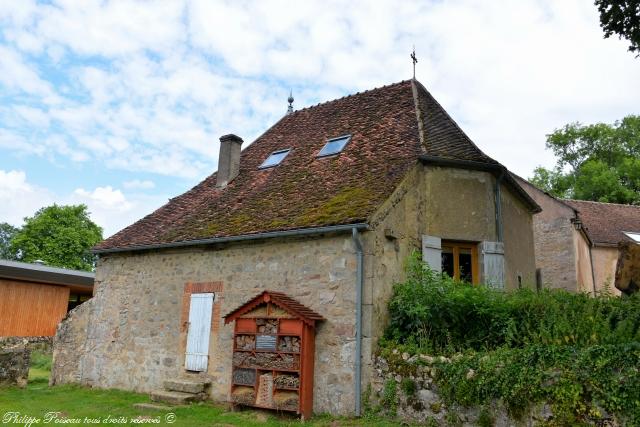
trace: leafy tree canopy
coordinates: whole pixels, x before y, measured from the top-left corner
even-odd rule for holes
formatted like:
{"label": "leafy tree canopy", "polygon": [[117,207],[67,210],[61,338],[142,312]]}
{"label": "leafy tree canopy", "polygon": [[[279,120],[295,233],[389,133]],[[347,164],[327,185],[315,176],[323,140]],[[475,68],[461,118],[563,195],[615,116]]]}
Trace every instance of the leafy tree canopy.
{"label": "leafy tree canopy", "polygon": [[11,251],[10,247],[10,243],[12,239],[19,230],[19,229],[3,221],[0,225],[0,259],[16,260],[15,253]]}
{"label": "leafy tree canopy", "polygon": [[90,220],[86,205],[59,206],[55,205],[43,208],[36,212],[33,217],[26,217],[24,227],[17,232],[11,241],[10,248],[14,253],[19,254],[19,260],[26,262],[32,262],[39,259],[45,261],[47,265],[73,269],[91,271],[94,265],[95,257],[90,252],[90,248],[102,240],[102,228]]}
{"label": "leafy tree canopy", "polygon": [[637,53],[640,57],[640,0],[594,0],[600,14],[600,23],[606,38],[608,38],[614,34],[626,39],[630,42],[629,51]]}
{"label": "leafy tree canopy", "polygon": [[630,204],[640,204],[640,116],[631,115],[613,124],[600,123],[591,125],[576,123],[569,124],[547,135],[547,146],[556,154],[557,164],[553,169],[537,168],[531,181],[536,186],[556,196],[595,201]]}

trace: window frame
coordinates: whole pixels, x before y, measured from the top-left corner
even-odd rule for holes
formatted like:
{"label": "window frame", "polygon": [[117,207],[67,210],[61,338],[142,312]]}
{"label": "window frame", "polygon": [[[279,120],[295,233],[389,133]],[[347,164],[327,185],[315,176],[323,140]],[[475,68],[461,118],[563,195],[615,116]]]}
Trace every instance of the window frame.
{"label": "window frame", "polygon": [[[441,243],[441,253],[445,253],[445,249],[448,249],[453,254],[454,272],[454,279],[460,280],[460,262],[459,257],[460,253],[460,249],[469,249],[471,253],[471,274],[472,278],[471,285],[478,285],[480,280],[479,274],[478,251],[478,244],[473,242],[450,240],[445,240],[443,239]],[[444,269],[441,273],[445,274]]]}
{"label": "window frame", "polygon": [[[286,158],[291,151],[291,148],[286,148],[288,149],[283,149],[274,151],[267,156],[267,157],[258,168],[259,169],[267,169],[275,167],[281,164]],[[286,153],[277,163],[269,165],[265,165],[266,162],[273,156],[282,153]]]}
{"label": "window frame", "polygon": [[[327,139],[323,147],[318,153],[317,158],[323,158],[337,155],[344,151],[346,147],[350,142],[352,138],[352,134],[346,134],[344,135],[329,139]],[[331,143],[335,141],[341,140],[346,138],[346,141],[339,151],[337,151],[325,154],[322,154],[322,151]]]}

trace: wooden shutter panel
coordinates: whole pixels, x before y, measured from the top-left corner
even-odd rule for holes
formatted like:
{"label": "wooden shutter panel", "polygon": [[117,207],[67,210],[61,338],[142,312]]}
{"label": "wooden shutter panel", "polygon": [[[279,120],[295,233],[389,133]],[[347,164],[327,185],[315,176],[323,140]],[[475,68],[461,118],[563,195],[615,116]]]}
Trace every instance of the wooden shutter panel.
{"label": "wooden shutter panel", "polygon": [[482,266],[483,270],[482,281],[485,285],[495,288],[504,289],[504,244],[501,242],[490,242],[486,241],[481,243]]}
{"label": "wooden shutter panel", "polygon": [[422,235],[422,259],[430,266],[432,270],[440,274],[442,270],[442,259],[441,255],[442,251],[441,246],[441,238],[434,236]]}
{"label": "wooden shutter panel", "polygon": [[195,293],[191,295],[189,317],[189,327],[187,335],[187,341],[185,363],[186,370],[207,372],[209,350],[209,344],[211,329],[211,321],[214,298],[214,293]]}

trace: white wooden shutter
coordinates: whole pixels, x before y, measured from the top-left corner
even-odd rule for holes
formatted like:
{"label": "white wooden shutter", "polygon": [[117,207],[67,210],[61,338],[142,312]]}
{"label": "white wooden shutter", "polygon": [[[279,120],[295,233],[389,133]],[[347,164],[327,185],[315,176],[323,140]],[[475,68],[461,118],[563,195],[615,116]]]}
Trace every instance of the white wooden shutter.
{"label": "white wooden shutter", "polygon": [[441,273],[442,267],[442,259],[441,238],[434,236],[422,235],[422,259],[430,266],[432,270],[438,273]]}
{"label": "white wooden shutter", "polygon": [[189,323],[187,337],[187,342],[185,364],[186,369],[192,371],[206,371],[208,363],[208,355],[212,313],[214,297],[214,293],[195,293],[191,295],[189,314]]}
{"label": "white wooden shutter", "polygon": [[486,241],[481,243],[482,267],[483,269],[482,282],[486,285],[494,288],[503,289],[505,281],[504,266],[504,244],[501,242],[490,242]]}

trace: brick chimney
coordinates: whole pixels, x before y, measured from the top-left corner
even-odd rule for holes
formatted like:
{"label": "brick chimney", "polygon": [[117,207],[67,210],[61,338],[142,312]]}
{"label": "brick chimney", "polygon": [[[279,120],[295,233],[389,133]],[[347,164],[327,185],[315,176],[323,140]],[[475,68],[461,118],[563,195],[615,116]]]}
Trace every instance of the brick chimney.
{"label": "brick chimney", "polygon": [[218,163],[218,167],[216,185],[218,187],[224,187],[234,179],[238,175],[239,171],[241,146],[243,142],[241,138],[233,134],[230,134],[220,137],[220,147]]}

